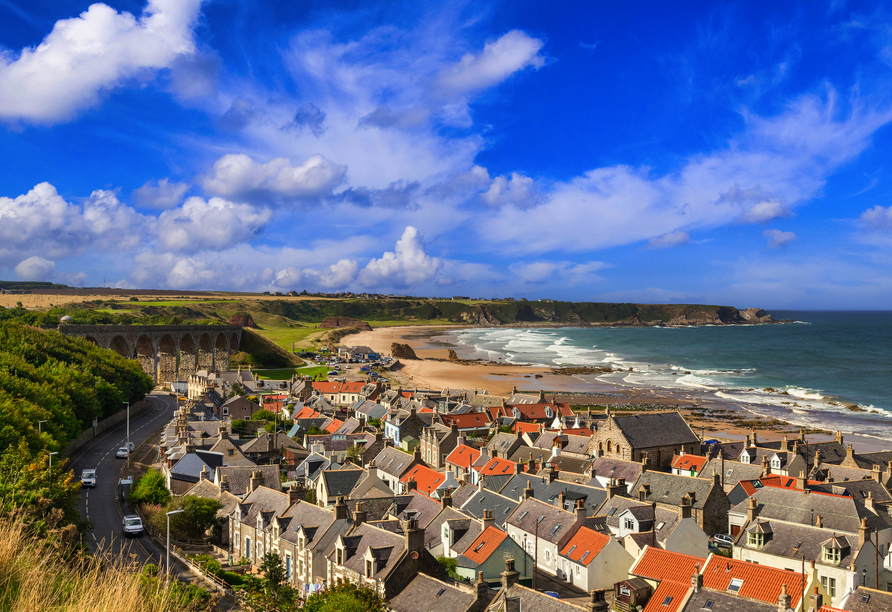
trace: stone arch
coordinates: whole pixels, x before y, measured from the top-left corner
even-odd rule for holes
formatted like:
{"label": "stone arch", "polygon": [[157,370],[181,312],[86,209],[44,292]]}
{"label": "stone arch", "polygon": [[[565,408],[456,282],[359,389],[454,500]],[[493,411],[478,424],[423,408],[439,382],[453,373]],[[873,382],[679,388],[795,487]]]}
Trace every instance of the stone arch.
{"label": "stone arch", "polygon": [[232,333],[229,344],[230,354],[234,354],[238,352],[239,342],[239,337],[237,333]]}
{"label": "stone arch", "polygon": [[126,339],[122,336],[119,335],[112,338],[109,344],[109,349],[114,351],[123,357],[128,358],[132,358],[132,353]]}
{"label": "stone arch", "polygon": [[179,380],[188,380],[195,372],[197,368],[196,353],[196,342],[191,334],[187,333],[180,338],[179,347]]}
{"label": "stone arch", "polygon": [[621,445],[619,444],[617,444],[615,448],[615,452],[622,457],[622,452]]}
{"label": "stone arch", "polygon": [[612,452],[612,441],[608,440],[607,443],[607,452]]}
{"label": "stone arch", "polygon": [[219,333],[216,338],[214,349],[214,358],[216,369],[220,371],[229,371],[229,344],[228,339],[225,333]]}
{"label": "stone arch", "polygon": [[175,381],[177,377],[177,356],[178,350],[177,343],[169,333],[163,334],[158,342],[158,382],[163,383]]}
{"label": "stone arch", "polygon": [[136,341],[136,357],[145,372],[151,376],[156,381],[156,354],[154,344],[151,337],[147,334],[141,334]]}
{"label": "stone arch", "polygon": [[210,337],[207,333],[202,333],[198,340],[197,361],[197,368],[203,370],[210,372],[214,370],[214,355]]}
{"label": "stone arch", "polygon": [[84,338],[86,341],[98,346],[100,346],[98,342],[94,337],[90,336],[85,336]]}

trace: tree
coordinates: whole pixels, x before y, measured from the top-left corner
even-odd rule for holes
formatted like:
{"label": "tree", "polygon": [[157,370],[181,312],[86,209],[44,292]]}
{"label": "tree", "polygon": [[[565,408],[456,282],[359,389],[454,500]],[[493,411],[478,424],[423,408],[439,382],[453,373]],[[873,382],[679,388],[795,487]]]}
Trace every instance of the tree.
{"label": "tree", "polygon": [[457,563],[456,559],[444,556],[438,556],[437,561],[443,566],[450,578],[457,579],[459,578],[456,572],[457,568]]}
{"label": "tree", "polygon": [[223,524],[223,519],[217,517],[217,513],[223,506],[219,500],[201,498],[193,495],[188,495],[181,498],[173,498],[164,508],[165,512],[177,509],[183,509],[183,513],[171,517],[171,527],[176,529],[178,535],[186,538],[197,539],[203,538],[208,530],[221,528]]}
{"label": "tree", "polygon": [[146,474],[139,478],[133,486],[130,492],[130,502],[134,504],[143,504],[145,503],[165,506],[170,499],[171,495],[166,486],[166,482],[164,476],[158,470],[150,469]]}
{"label": "tree", "polygon": [[311,489],[309,489],[306,494],[305,497],[305,501],[310,502],[308,503],[316,504],[316,497],[315,490]]}
{"label": "tree", "polygon": [[277,421],[277,415],[273,411],[263,409],[259,410],[252,415],[252,420],[261,421],[268,421],[273,422]]}
{"label": "tree", "polygon": [[312,425],[307,431],[307,435],[321,435],[327,433],[315,425]]}
{"label": "tree", "polygon": [[357,444],[355,444],[347,449],[346,455],[353,460],[355,464],[361,465],[363,455],[364,447]]}
{"label": "tree", "polygon": [[342,582],[313,594],[307,599],[302,609],[305,612],[388,612],[389,608],[386,601],[377,594],[377,592],[366,586],[358,586],[350,582]]}
{"label": "tree", "polygon": [[247,612],[296,612],[300,609],[298,602],[297,591],[287,584],[287,578],[281,558],[275,553],[267,553],[264,557],[261,566],[264,578],[248,580],[237,591],[240,605]]}

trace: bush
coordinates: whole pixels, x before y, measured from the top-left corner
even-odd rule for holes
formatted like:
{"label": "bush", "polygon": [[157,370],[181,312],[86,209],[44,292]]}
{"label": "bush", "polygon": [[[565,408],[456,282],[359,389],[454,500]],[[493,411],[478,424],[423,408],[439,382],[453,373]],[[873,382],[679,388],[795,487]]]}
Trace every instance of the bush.
{"label": "bush", "polygon": [[185,512],[171,517],[171,529],[179,537],[190,539],[203,539],[207,531],[213,529],[221,527],[223,521],[215,515],[222,505],[218,500],[201,498],[193,495],[188,495],[181,498],[173,498],[165,507],[165,512],[181,509]]}
{"label": "bush", "polygon": [[243,585],[244,583],[243,577],[239,574],[229,571],[222,571],[216,576],[228,584],[233,587]]}
{"label": "bush", "polygon": [[450,578],[455,579],[460,579],[456,572],[457,568],[457,563],[456,559],[444,556],[437,557],[437,560],[444,568],[447,572]]}
{"label": "bush", "polygon": [[167,489],[164,477],[159,471],[150,469],[145,475],[139,478],[133,486],[130,492],[130,502],[135,505],[144,504],[148,504],[163,505],[167,504],[171,497],[170,493]]}
{"label": "bush", "polygon": [[262,409],[253,414],[251,418],[253,420],[273,422],[276,422],[278,416],[274,412],[267,410]]}

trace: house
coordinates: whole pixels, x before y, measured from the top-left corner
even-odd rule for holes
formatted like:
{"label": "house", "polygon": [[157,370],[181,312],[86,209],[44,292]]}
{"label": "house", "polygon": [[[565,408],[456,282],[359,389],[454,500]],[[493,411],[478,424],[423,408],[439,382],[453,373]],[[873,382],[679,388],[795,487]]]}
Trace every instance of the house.
{"label": "house", "polygon": [[683,451],[672,458],[671,469],[671,473],[677,475],[689,476],[694,477],[699,476],[708,461],[708,457],[691,454],[687,454]]}
{"label": "house", "polygon": [[559,576],[562,569],[559,553],[580,527],[584,526],[586,518],[584,508],[577,506],[575,512],[570,512],[531,497],[526,497],[510,514],[506,521],[506,530],[511,538],[516,542],[529,554],[536,558],[540,569],[553,575]]}
{"label": "house", "polygon": [[494,420],[500,416],[509,416],[519,421],[531,423],[542,423],[548,425],[554,425],[556,420],[559,424],[563,418],[572,418],[574,414],[569,404],[555,402],[553,398],[551,403],[545,400],[544,394],[540,393],[539,399],[534,403],[518,403],[512,404],[510,398],[504,407],[492,408],[490,414]]}
{"label": "house", "polygon": [[614,583],[626,578],[630,567],[634,561],[634,557],[625,550],[615,539],[608,535],[583,526],[564,544],[560,552],[558,577],[583,590],[590,591],[597,589],[611,589]]}
{"label": "house", "polygon": [[224,420],[228,419],[233,420],[239,419],[244,420],[251,419],[253,415],[261,409],[260,405],[241,396],[235,396],[224,401],[219,408],[219,419]]}
{"label": "house", "polygon": [[[851,612],[883,612],[888,610],[892,610],[892,593],[882,591],[875,589],[860,586],[852,592],[846,601],[844,610]],[[829,610],[826,612],[838,612],[835,610]],[[825,612],[822,608],[819,612]]]}
{"label": "house", "polygon": [[655,508],[652,504],[644,505],[633,499],[613,495],[599,510],[599,514],[605,517],[605,525],[614,536],[623,539],[623,544],[628,552],[637,558],[645,546],[659,547],[669,551],[696,556],[705,556],[708,552],[709,538],[693,519],[690,498],[685,495],[682,499],[682,505],[675,511],[663,508]]}
{"label": "house", "polygon": [[469,481],[476,484],[473,480],[472,471],[473,463],[482,455],[480,450],[462,443],[459,443],[456,447],[445,459],[445,463],[446,467],[455,473],[457,479],[461,480],[467,477]]}
{"label": "house", "polygon": [[575,435],[566,433],[563,429],[558,431],[545,431],[540,434],[532,445],[533,447],[551,451],[552,456],[567,456],[582,459],[586,459],[590,458],[590,450],[591,434],[587,435]]}
{"label": "house", "polygon": [[258,464],[266,464],[275,462],[284,455],[284,450],[288,449],[298,458],[310,454],[302,446],[289,437],[283,432],[263,432],[243,444],[240,449],[246,457]]}
{"label": "house", "polygon": [[418,413],[414,405],[407,410],[392,410],[388,413],[384,422],[384,436],[394,440],[395,444],[399,445],[403,438],[411,436],[417,440],[420,439],[422,430],[431,425],[433,417],[433,413]]}
{"label": "house", "polygon": [[[501,588],[486,609],[486,612],[578,612],[580,608],[544,593],[519,584],[519,572],[515,570],[515,559],[505,559],[505,570],[501,575]],[[594,591],[587,609],[593,612],[606,612],[608,608],[603,591]]]}
{"label": "house", "polygon": [[409,518],[399,524],[399,534],[369,523],[355,524],[346,534],[338,536],[334,549],[328,556],[328,584],[334,584],[336,580],[344,580],[374,589],[381,597],[391,599],[403,590],[420,572],[445,579],[445,570],[424,547],[424,530],[419,528],[415,518]]}
{"label": "house", "polygon": [[491,483],[497,477],[502,477],[505,483],[514,475],[523,472],[523,464],[516,463],[504,458],[496,457],[492,457],[484,465],[477,467],[472,467],[472,482],[480,482],[481,477],[487,477]]}
{"label": "house", "polygon": [[514,559],[521,583],[531,584],[534,562],[532,557],[504,531],[495,526],[490,515],[483,519],[483,529],[457,557],[457,573],[471,582],[476,578],[494,586],[499,583],[506,558]]}
{"label": "house", "polygon": [[776,605],[780,608],[780,602],[785,600],[786,608],[796,611],[802,610],[802,594],[806,592],[811,593],[816,588],[827,597],[812,571],[806,568],[804,579],[798,568],[794,571],[739,561],[711,554],[701,572],[703,586],[716,591],[730,593],[737,596]]}
{"label": "house", "polygon": [[390,609],[394,612],[418,612],[422,610],[442,610],[450,612],[482,612],[493,598],[487,582],[474,582],[469,586],[462,585],[453,581],[445,582],[424,574],[418,574],[401,592],[388,602]]}
{"label": "house", "polygon": [[384,447],[374,460],[374,466],[370,463],[368,467],[369,471],[377,470],[377,476],[389,486],[394,493],[401,493],[400,481],[404,475],[417,465],[425,465],[421,457],[421,452],[419,448],[411,455],[395,447]]}
{"label": "house", "polygon": [[667,581],[684,584],[690,584],[692,576],[699,573],[706,564],[706,558],[667,551],[658,548],[646,547],[629,570],[629,576],[644,580],[655,589],[662,582]]}
{"label": "house", "polygon": [[598,423],[596,430],[591,438],[590,455],[597,457],[604,456],[641,462],[646,456],[650,461],[650,465],[656,469],[669,469],[673,457],[683,451],[700,447],[700,440],[679,412],[651,413],[644,413],[625,416],[613,416],[607,409],[608,418]]}
{"label": "house", "polygon": [[361,381],[353,382],[317,382],[312,382],[312,386],[315,393],[323,397],[331,404],[335,406],[346,406],[351,405],[362,399],[362,391],[366,383]]}
{"label": "house", "polygon": [[457,425],[454,421],[451,425],[435,422],[431,426],[423,429],[421,434],[420,445],[422,456],[429,465],[435,468],[445,467],[446,458],[456,446],[461,437]]}
{"label": "house", "polygon": [[519,449],[527,446],[527,444],[521,436],[515,433],[509,433],[501,431],[497,431],[487,443],[485,446],[489,451],[495,450],[499,456],[509,458],[516,453]]}
{"label": "house", "polygon": [[687,477],[647,470],[638,477],[629,494],[640,502],[655,503],[660,507],[677,512],[682,505],[682,498],[687,496],[691,502],[693,517],[702,530],[708,535],[725,532],[730,504],[720,484],[720,476],[714,473],[712,478]]}
{"label": "house", "polygon": [[252,567],[259,567],[265,554],[272,549],[274,540],[277,544],[278,534],[267,530],[273,518],[282,514],[291,503],[289,494],[262,486],[257,486],[249,491],[242,500],[237,503],[229,518],[229,536],[230,544],[229,551],[235,559],[243,558],[248,560]]}
{"label": "house", "polygon": [[190,453],[183,456],[167,471],[162,465],[162,472],[166,477],[166,485],[171,494],[177,496],[182,495],[196,483],[200,480],[202,471],[211,472],[224,465],[224,454],[216,452],[199,450],[194,453]]}
{"label": "house", "polygon": [[606,489],[610,481],[621,479],[626,483],[626,493],[630,490],[641,473],[643,465],[639,462],[617,459],[610,457],[603,456],[595,459],[591,465],[590,471],[591,479],[588,485]]}
{"label": "house", "polygon": [[368,475],[366,470],[345,465],[343,469],[331,469],[323,471],[316,484],[316,503],[323,507],[333,505],[339,497],[350,497],[352,492]]}
{"label": "house", "polygon": [[452,472],[444,471],[438,471],[424,465],[418,464],[413,467],[401,477],[400,481],[403,494],[411,488],[427,496],[439,499],[443,492],[457,488],[459,484]]}
{"label": "house", "polygon": [[[593,516],[608,496],[605,490],[577,483],[557,479],[557,471],[547,468],[541,475],[532,475],[528,473],[520,473],[513,476],[502,486],[493,490],[504,496],[519,502],[527,495],[527,490],[532,491],[529,495],[545,502],[570,511],[575,511],[578,501],[582,501],[588,516]],[[489,487],[491,483],[487,482],[484,486]],[[494,476],[489,480],[495,480]]]}
{"label": "house", "polygon": [[281,481],[278,466],[226,466],[218,467],[214,473],[214,484],[223,488],[239,498],[243,498],[252,491],[260,486],[277,491],[281,491]]}
{"label": "house", "polygon": [[373,400],[362,398],[348,408],[353,411],[358,415],[364,415],[367,423],[372,420],[379,420],[384,417],[387,412],[387,409]]}

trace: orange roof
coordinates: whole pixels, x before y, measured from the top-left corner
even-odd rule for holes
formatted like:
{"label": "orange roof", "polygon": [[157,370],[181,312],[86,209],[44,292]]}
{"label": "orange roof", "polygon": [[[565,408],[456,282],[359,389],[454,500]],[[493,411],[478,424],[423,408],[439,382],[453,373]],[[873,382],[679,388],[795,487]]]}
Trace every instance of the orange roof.
{"label": "orange roof", "polygon": [[[777,475],[771,475],[759,479],[740,481],[740,486],[748,496],[753,495],[756,491],[765,486],[779,488],[794,489],[798,489],[797,477]],[[825,484],[819,481],[809,480],[808,484],[812,485]],[[761,482],[761,486],[757,484]]]}
{"label": "orange roof", "polygon": [[644,612],[676,612],[681,609],[686,600],[685,596],[691,588],[690,582],[684,583],[667,580],[660,583],[644,609]]}
{"label": "orange roof", "polygon": [[440,416],[444,424],[450,426],[455,423],[459,429],[463,429],[484,428],[489,426],[489,420],[486,413],[472,412],[461,414],[445,414]]}
{"label": "orange roof", "polygon": [[705,566],[706,559],[694,556],[653,548],[648,546],[638,560],[628,572],[632,575],[657,581],[668,580],[681,583],[689,584],[694,573]]}
{"label": "orange roof", "polygon": [[478,537],[463,554],[464,556],[478,564],[483,564],[508,536],[505,532],[493,526],[489,526]]}
{"label": "orange roof", "polygon": [[362,388],[366,383],[361,381],[348,382],[340,383],[341,387],[340,392],[349,393],[356,393],[360,392]]}
{"label": "orange roof", "polygon": [[721,591],[727,591],[733,579],[743,581],[736,593],[740,596],[773,604],[777,602],[782,590],[782,585],[786,585],[788,593],[791,597],[791,606],[795,609],[801,597],[803,586],[803,576],[798,572],[783,570],[712,555],[703,571],[703,583],[705,587]]}
{"label": "orange roof", "polygon": [[298,413],[293,416],[293,419],[311,418],[315,418],[321,415],[308,406],[304,406]]}
{"label": "orange roof", "polygon": [[708,460],[707,457],[689,454],[688,454],[674,456],[671,467],[674,469],[687,470],[694,470],[699,473]]}
{"label": "orange roof", "polygon": [[[568,429],[563,429],[562,433],[568,435],[593,436],[593,432],[587,428],[572,428]],[[552,431],[557,431],[556,429]]]}
{"label": "orange roof", "polygon": [[328,433],[333,433],[342,426],[344,422],[338,419],[332,419],[331,423],[330,423],[324,428]]}
{"label": "orange roof", "polygon": [[446,475],[423,465],[419,464],[415,466],[401,478],[401,482],[405,483],[414,479],[417,484],[417,491],[423,494],[428,494],[436,490],[438,486],[445,481]]}
{"label": "orange roof", "polygon": [[446,461],[465,469],[469,469],[472,463],[477,460],[481,451],[466,445],[459,445],[447,456]]}
{"label": "orange roof", "polygon": [[819,612],[847,612],[847,611],[843,609],[837,608],[827,605],[822,605],[818,611]]}
{"label": "orange roof", "polygon": [[333,382],[323,382],[313,382],[312,385],[313,389],[322,393],[330,394],[337,393],[339,390],[341,383]]}
{"label": "orange roof", "polygon": [[539,428],[538,424],[534,423],[527,423],[520,421],[516,421],[514,424],[513,432],[517,434],[538,432]]}
{"label": "orange roof", "polygon": [[428,407],[423,407],[418,410],[418,413],[432,413],[433,411],[434,410]]}
{"label": "orange roof", "polygon": [[515,462],[502,458],[492,458],[484,467],[479,470],[480,475],[496,475],[515,474],[516,464]]}
{"label": "orange roof", "polygon": [[592,562],[609,540],[609,536],[597,532],[587,527],[581,527],[560,552],[561,556],[566,556],[572,561],[581,563],[586,566]]}

